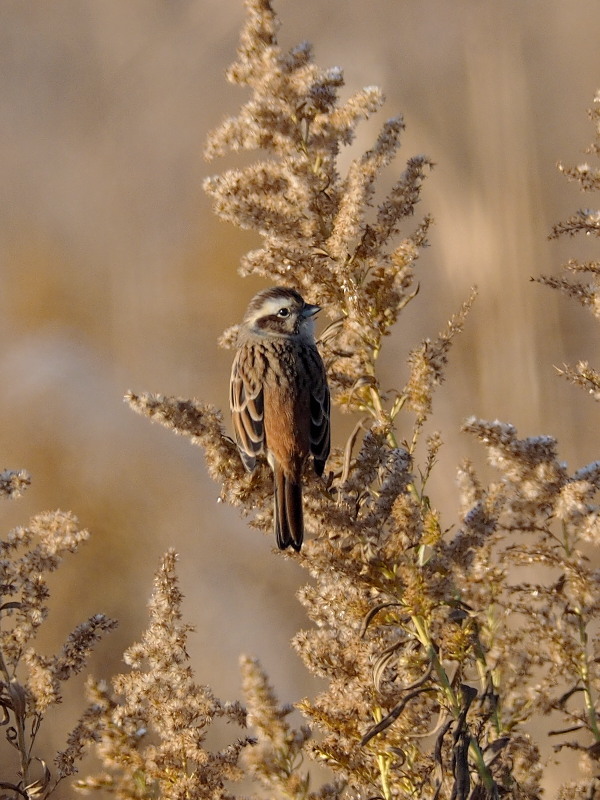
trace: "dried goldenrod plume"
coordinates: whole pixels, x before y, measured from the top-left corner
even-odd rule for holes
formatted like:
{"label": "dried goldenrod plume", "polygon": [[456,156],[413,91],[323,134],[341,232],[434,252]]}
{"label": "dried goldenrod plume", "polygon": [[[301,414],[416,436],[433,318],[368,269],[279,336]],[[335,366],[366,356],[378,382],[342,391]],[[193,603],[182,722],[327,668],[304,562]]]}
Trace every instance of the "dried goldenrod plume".
{"label": "dried goldenrod plume", "polygon": [[[62,780],[76,772],[76,763],[81,755],[81,743],[73,741],[75,750],[68,749],[67,758],[60,752],[53,761],[39,752],[38,735],[51,708],[62,701],[63,684],[85,667],[89,654],[104,633],[114,628],[116,623],[102,614],[96,614],[75,628],[57,655],[47,656],[37,651],[35,639],[49,612],[48,576],[59,568],[66,553],[74,553],[88,537],[88,532],[80,528],[77,519],[70,513],[56,511],[35,515],[27,525],[12,530],[0,543],[0,706],[2,721],[0,748],[0,786],[5,798],[30,797],[48,797]],[[0,477],[0,494],[17,498],[30,482],[29,474],[23,471],[3,471]]]}
{"label": "dried goldenrod plume", "polygon": [[247,706],[247,721],[256,734],[256,741],[253,747],[247,748],[244,753],[244,762],[250,774],[258,780],[267,790],[286,797],[303,797],[307,795],[309,782],[308,774],[300,770],[304,745],[311,735],[309,727],[304,726],[299,730],[294,730],[285,718],[294,710],[292,706],[280,706],[266,675],[257,660],[245,656],[240,659],[242,678],[242,686]]}
{"label": "dried goldenrod plume", "polygon": [[376,87],[366,87],[341,104],[338,93],[344,82],[341,68],[320,69],[314,62],[310,44],[304,43],[284,54],[276,39],[278,23],[269,1],[247,2],[248,15],[236,61],[227,74],[231,82],[251,88],[252,96],[236,117],[228,119],[209,137],[206,152],[209,159],[235,149],[263,152],[266,157],[250,166],[208,178],[204,186],[215,201],[215,211],[222,218],[262,234],[263,246],[242,258],[241,274],[258,274],[274,282],[297,287],[312,301],[320,303],[335,321],[322,338],[333,394],[345,408],[366,408],[384,423],[385,415],[372,391],[375,380],[374,363],[385,335],[414,294],[412,266],[426,240],[429,216],[398,237],[403,226],[415,211],[425,173],[432,163],[424,156],[412,157],[388,194],[374,206],[377,177],[396,157],[405,123],[398,117],[386,121],[372,148],[352,162],[345,176],[339,174],[338,159],[341,149],[353,141],[358,123],[383,107],[383,93]]}
{"label": "dried goldenrod plume", "polygon": [[[333,398],[343,410],[357,410],[369,416],[362,427],[366,431],[372,426],[394,440],[393,421],[406,402],[417,414],[411,450],[430,407],[433,389],[443,378],[443,367],[451,339],[463,324],[470,301],[435,344],[427,340],[415,355],[412,375],[406,390],[384,396],[378,384],[375,366],[384,336],[390,331],[403,307],[417,295],[412,268],[426,239],[430,218],[412,223],[422,182],[431,163],[425,156],[411,157],[386,197],[375,203],[376,180],[397,156],[404,124],[399,117],[388,120],[371,148],[352,162],[345,176],[340,175],[338,162],[341,149],[353,141],[358,123],[381,108],[384,94],[377,87],[366,87],[342,103],[338,94],[344,82],[341,68],[322,69],[315,64],[310,44],[304,43],[286,53],[277,44],[278,21],[269,1],[246,2],[248,15],[235,62],[227,74],[232,82],[251,89],[251,97],[236,116],[228,119],[210,135],[205,154],[212,159],[230,150],[255,150],[264,158],[245,168],[230,170],[207,179],[204,187],[214,199],[216,214],[244,228],[256,230],[262,237],[262,247],[242,258],[241,274],[257,274],[277,283],[298,287],[306,297],[322,305],[334,320],[322,336],[321,345]],[[223,484],[222,499],[254,511],[254,524],[263,529],[270,528],[271,485],[266,470],[247,476],[216,409],[189,399],[131,393],[125,398],[136,410],[187,436],[205,449],[210,473]],[[333,470],[346,476],[348,454],[336,453],[330,462]],[[223,346],[233,346],[238,329],[231,328],[221,337]],[[410,220],[409,231],[402,230]]]}
{"label": "dried goldenrod plume", "polygon": [[0,494],[14,498],[20,497],[23,492],[30,484],[31,480],[29,474],[24,470],[15,471],[11,470],[5,470],[0,473]]}
{"label": "dried goldenrod plume", "polygon": [[[600,319],[600,260],[596,259],[582,262],[572,258],[564,267],[567,272],[582,277],[578,280],[570,277],[541,276],[535,280],[561,292],[574,299],[592,312],[596,319]],[[560,222],[553,227],[551,237],[574,236],[582,233],[587,236],[600,237],[600,209],[582,208],[566,221]],[[584,388],[596,400],[600,400],[600,373],[586,361],[580,361],[574,366],[567,365],[557,371],[571,382]],[[581,190],[587,193],[600,191],[600,168],[586,163],[573,167],[567,167],[559,162],[558,168],[570,180],[579,184]],[[587,148],[587,152],[597,160],[600,153],[600,90],[594,98],[594,106],[590,108],[588,114],[595,127],[595,138],[592,144]]]}
{"label": "dried goldenrod plume", "polygon": [[[439,432],[426,432],[436,388],[443,381],[451,343],[464,326],[474,292],[439,336],[427,339],[407,354],[409,377],[402,390],[381,391],[376,362],[389,332],[405,306],[418,296],[413,270],[432,220],[412,221],[430,159],[417,155],[395,168],[404,124],[399,116],[384,122],[376,139],[342,174],[339,155],[354,139],[358,124],[382,108],[382,91],[368,86],[342,103],[343,71],[318,67],[306,42],[285,53],[277,43],[278,22],[269,0],[246,0],[247,20],[229,79],[251,93],[238,115],[226,120],[208,139],[209,159],[237,149],[257,153],[254,164],[212,176],[205,184],[220,217],[262,235],[261,247],[243,257],[240,271],[300,289],[308,299],[325,307],[333,320],[319,341],[336,407],[358,415],[351,435],[331,451],[324,480],[306,475],[305,506],[308,539],[301,553],[291,555],[311,578],[297,594],[311,624],[294,635],[293,647],[320,684],[317,694],[283,705],[257,659],[240,659],[245,704],[221,701],[194,676],[187,649],[191,626],[184,621],[174,550],[166,553],[155,576],[147,630],[123,655],[128,669],[108,683],[87,679],[89,703],[63,749],[51,760],[39,751],[39,732],[51,708],[61,701],[64,682],[81,671],[93,646],[116,623],[99,613],[75,628],[56,656],[39,653],[35,637],[49,612],[49,574],[89,536],[70,512],[42,512],[0,542],[0,800],[45,800],[91,750],[100,764],[98,773],[76,781],[82,793],[105,792],[121,800],[233,800],[240,780],[244,797],[305,800],[541,800],[546,762],[537,723],[547,717],[556,761],[575,750],[581,766],[553,795],[558,800],[591,800],[600,794],[600,574],[589,554],[600,544],[600,461],[571,471],[560,459],[557,441],[548,435],[520,439],[512,424],[468,417],[463,428],[484,447],[494,479],[486,485],[468,460],[458,468],[458,517],[449,525],[435,508],[430,488],[442,442]],[[247,475],[218,408],[197,400],[128,393],[130,407],[203,447],[210,475],[221,485],[221,499],[240,508],[260,530],[272,526],[272,485],[267,464]],[[599,261],[569,262],[568,270],[587,279],[538,279],[574,297],[600,318]],[[600,212],[586,209],[553,228],[553,236],[600,232]],[[561,170],[585,191],[600,189],[600,172],[587,164]],[[27,472],[0,472],[0,496],[15,498],[29,486]],[[583,362],[564,373],[600,398],[600,376]],[[211,748],[209,734],[214,723],[235,723],[229,745]],[[378,194],[378,178],[392,169],[396,177],[386,197]],[[600,105],[590,113],[598,134],[589,154],[600,155]],[[221,337],[225,347],[236,343],[236,327]],[[305,720],[295,727],[291,712]]]}
{"label": "dried goldenrod plume", "polygon": [[164,557],[155,577],[154,590],[149,605],[150,623],[141,640],[126,651],[124,659],[131,670],[112,679],[112,688],[92,680],[87,684],[92,705],[78,727],[78,736],[84,733],[96,742],[96,750],[104,769],[100,775],[77,782],[79,790],[108,789],[116,798],[155,797],[174,799],[202,797],[224,800],[231,797],[226,787],[229,782],[239,780],[242,775],[238,762],[241,750],[251,741],[246,737],[217,752],[210,752],[203,744],[212,721],[221,718],[245,726],[245,710],[237,703],[221,703],[209,689],[194,680],[186,645],[191,626],[183,622],[181,610],[182,597],[175,572],[176,553],[169,551]]}
{"label": "dried goldenrod plume", "polygon": [[[411,157],[386,198],[378,199],[377,181],[383,170],[393,169],[404,125],[399,117],[385,122],[376,141],[341,174],[338,155],[353,140],[358,122],[381,109],[383,94],[371,86],[340,102],[343,70],[318,68],[308,43],[283,53],[277,42],[278,21],[268,0],[247,0],[247,20],[229,80],[251,91],[238,115],[226,120],[209,138],[206,155],[212,159],[232,149],[257,152],[257,162],[210,177],[205,184],[220,217],[262,235],[261,247],[243,257],[240,271],[300,289],[309,300],[325,307],[333,320],[319,341],[336,405],[360,415],[346,444],[331,451],[326,481],[308,480],[305,493],[306,527],[312,536],[297,559],[312,579],[298,594],[313,625],[295,636],[294,645],[309,670],[324,681],[321,692],[296,704],[310,724],[294,730],[257,660],[243,658],[242,669],[249,724],[256,734],[256,745],[243,751],[246,770],[274,798],[423,798],[431,800],[540,799],[544,762],[529,727],[540,715],[552,715],[556,747],[580,750],[591,770],[600,739],[596,708],[600,679],[596,662],[600,643],[592,623],[600,604],[598,577],[585,560],[582,547],[597,543],[600,471],[595,463],[571,474],[558,458],[556,442],[550,437],[519,439],[512,425],[469,419],[464,428],[484,444],[498,479],[485,487],[469,462],[460,466],[459,522],[445,527],[427,491],[442,442],[438,433],[428,435],[424,465],[414,463],[436,387],[443,381],[450,344],[463,327],[473,295],[437,338],[426,340],[409,354],[409,378],[403,390],[383,393],[375,370],[383,342],[405,305],[415,299],[414,266],[431,221],[411,222],[430,161],[424,156]],[[131,407],[203,446],[211,475],[222,484],[222,498],[252,514],[252,525],[271,528],[271,485],[266,468],[247,476],[217,409],[195,400],[129,393]],[[303,755],[329,768],[333,778],[319,789],[312,788]],[[560,797],[592,797],[595,784],[584,778],[563,788]],[[396,426],[399,413],[411,413],[412,434],[400,446]],[[578,291],[588,306],[595,303],[594,288]],[[235,327],[221,338],[225,347],[235,344]],[[590,212],[584,222],[593,228],[595,216]],[[537,567],[535,581],[523,568]],[[592,186],[589,169],[583,187]]]}

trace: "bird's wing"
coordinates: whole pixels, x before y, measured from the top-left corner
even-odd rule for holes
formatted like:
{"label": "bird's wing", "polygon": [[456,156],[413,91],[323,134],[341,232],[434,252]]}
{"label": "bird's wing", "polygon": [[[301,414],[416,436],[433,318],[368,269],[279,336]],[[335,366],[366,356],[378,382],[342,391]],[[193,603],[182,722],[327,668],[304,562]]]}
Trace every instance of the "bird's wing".
{"label": "bird's wing", "polygon": [[256,465],[256,456],[263,452],[264,438],[264,403],[262,381],[250,375],[249,371],[243,367],[245,360],[242,356],[242,350],[238,350],[233,363],[230,386],[230,405],[236,439],[242,460],[247,470],[252,472]]}

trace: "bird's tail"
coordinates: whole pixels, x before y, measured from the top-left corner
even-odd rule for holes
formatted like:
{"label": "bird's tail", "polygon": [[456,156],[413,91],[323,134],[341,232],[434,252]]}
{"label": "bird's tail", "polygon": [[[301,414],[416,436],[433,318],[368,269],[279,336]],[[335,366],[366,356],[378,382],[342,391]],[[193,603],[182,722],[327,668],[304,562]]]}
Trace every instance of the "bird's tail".
{"label": "bird's tail", "polygon": [[304,533],[303,516],[302,487],[300,481],[292,481],[277,464],[274,470],[274,520],[275,534],[278,547],[283,550],[290,546],[299,553],[301,548]]}

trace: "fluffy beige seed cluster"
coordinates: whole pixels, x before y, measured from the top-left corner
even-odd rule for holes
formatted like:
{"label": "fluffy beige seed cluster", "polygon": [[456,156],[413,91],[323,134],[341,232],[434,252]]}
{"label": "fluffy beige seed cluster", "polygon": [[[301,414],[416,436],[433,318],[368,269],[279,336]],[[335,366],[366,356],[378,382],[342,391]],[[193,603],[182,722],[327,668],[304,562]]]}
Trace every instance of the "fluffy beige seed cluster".
{"label": "fluffy beige seed cluster", "polygon": [[[28,524],[11,530],[0,543],[0,707],[2,711],[3,736],[0,744],[1,782],[5,797],[48,796],[63,778],[74,773],[83,750],[83,740],[71,741],[65,755],[59,753],[52,768],[38,753],[38,733],[50,709],[61,702],[65,682],[82,671],[91,651],[103,635],[114,628],[116,623],[101,613],[95,615],[75,628],[57,655],[49,656],[38,652],[36,638],[49,613],[49,576],[58,569],[67,553],[74,553],[88,537],[88,532],[80,527],[76,518],[71,513],[56,511],[35,515]],[[0,477],[0,494],[15,498],[31,482],[26,472],[4,471]]]}
{"label": "fluffy beige seed cluster", "polygon": [[404,124],[400,117],[386,121],[373,147],[352,162],[345,176],[338,174],[338,158],[342,147],[353,140],[357,124],[381,108],[384,98],[378,87],[366,87],[341,104],[337,95],[344,82],[341,68],[320,69],[314,62],[310,45],[302,44],[285,54],[276,42],[277,21],[268,0],[247,2],[248,16],[235,63],[228,73],[231,82],[251,88],[252,96],[236,116],[228,119],[209,137],[206,155],[211,159],[230,150],[264,151],[269,156],[245,168],[229,170],[206,180],[205,188],[215,201],[215,212],[240,227],[258,231],[264,241],[261,248],[246,255],[241,262],[241,274],[256,274],[300,289],[309,299],[321,303],[335,321],[324,338],[324,354],[330,366],[330,380],[334,396],[352,408],[370,398],[357,381],[373,378],[372,362],[386,333],[411,295],[412,264],[426,241],[429,218],[394,242],[419,200],[420,187],[431,162],[424,156],[413,157],[386,197],[372,210],[377,178],[396,156]]}
{"label": "fluffy beige seed cluster", "polygon": [[31,479],[27,471],[23,470],[16,471],[10,470],[5,470],[0,473],[0,495],[16,498],[20,497],[23,492],[30,484]]}
{"label": "fluffy beige seed cluster", "polygon": [[240,752],[251,740],[244,738],[217,752],[208,751],[204,743],[207,731],[214,719],[223,718],[245,727],[246,711],[238,704],[224,704],[216,698],[208,687],[200,685],[194,680],[186,647],[190,626],[182,621],[182,598],[175,572],[176,553],[168,551],[155,577],[153,594],[149,604],[150,623],[141,640],[126,651],[125,660],[131,671],[114,677],[112,689],[93,682],[89,688],[92,705],[81,723],[84,730],[91,728],[106,772],[79,782],[80,790],[107,788],[119,798],[137,797],[141,785],[145,796],[158,796],[167,800],[181,800],[187,797],[203,797],[219,800],[231,798],[226,784],[240,779],[242,774],[238,764]]}
{"label": "fluffy beige seed cluster", "polygon": [[[295,287],[327,309],[333,319],[320,341],[335,404],[361,415],[344,446],[332,450],[324,482],[307,477],[305,496],[306,526],[312,537],[296,557],[313,578],[298,594],[313,625],[295,636],[294,645],[310,671],[324,681],[320,693],[297,704],[311,726],[294,731],[257,661],[244,658],[242,668],[249,718],[259,744],[245,753],[248,769],[271,796],[345,799],[421,797],[429,800],[506,797],[514,800],[540,799],[542,760],[525,727],[539,714],[552,714],[562,741],[571,723],[578,736],[575,745],[592,758],[589,742],[600,742],[596,705],[600,689],[597,665],[600,644],[590,624],[598,612],[598,576],[587,564],[580,547],[597,539],[598,470],[592,465],[571,475],[558,458],[557,443],[550,437],[519,439],[512,425],[471,419],[464,428],[485,446],[498,479],[486,487],[468,462],[460,468],[460,522],[446,531],[427,491],[442,440],[435,434],[426,439],[424,466],[413,463],[436,388],[443,380],[451,341],[463,326],[472,297],[436,339],[424,341],[409,357],[410,377],[402,391],[382,392],[375,367],[385,337],[407,303],[415,299],[413,265],[427,239],[428,216],[406,231],[431,162],[424,156],[411,157],[385,199],[377,201],[376,183],[383,170],[393,168],[404,126],[399,116],[386,121],[373,145],[341,175],[339,155],[360,122],[382,107],[383,93],[370,86],[341,103],[342,70],[317,68],[307,43],[283,53],[277,42],[277,21],[269,0],[246,0],[248,16],[230,80],[250,90],[250,98],[237,115],[225,121],[209,138],[206,155],[212,159],[233,149],[257,152],[257,162],[210,177],[205,186],[220,217],[261,234],[261,247],[242,258],[241,272]],[[270,487],[265,471],[246,477],[216,410],[195,401],[145,395],[128,397],[135,408],[203,446],[211,474],[223,484],[222,498],[253,511],[256,526],[270,526]],[[302,753],[329,767],[336,779],[314,791],[300,763]],[[412,435],[398,442],[395,422],[401,411],[412,413]],[[596,214],[581,211],[572,229],[596,231]],[[593,285],[572,290],[588,307],[595,307],[597,293]],[[589,168],[577,172],[586,187],[595,176]],[[232,346],[237,331],[228,329],[222,343]]]}

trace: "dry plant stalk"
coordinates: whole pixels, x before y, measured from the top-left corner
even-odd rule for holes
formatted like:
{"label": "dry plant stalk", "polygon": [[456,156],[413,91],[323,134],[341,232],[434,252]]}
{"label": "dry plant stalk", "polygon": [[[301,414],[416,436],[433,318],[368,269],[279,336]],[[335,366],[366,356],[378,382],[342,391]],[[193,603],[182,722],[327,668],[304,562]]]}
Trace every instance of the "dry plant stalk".
{"label": "dry plant stalk", "polygon": [[[36,740],[49,708],[61,702],[63,683],[84,668],[90,652],[104,633],[114,628],[116,623],[102,614],[97,614],[78,626],[67,638],[59,654],[47,657],[36,650],[35,641],[38,630],[48,616],[48,575],[58,569],[66,553],[74,553],[90,534],[79,527],[77,519],[69,512],[56,511],[38,514],[26,525],[12,530],[0,544],[0,708],[3,737],[0,741],[0,796],[4,798],[31,797],[48,797],[63,779],[73,774],[84,745],[83,739],[73,736],[65,750],[57,754],[52,765],[40,755]],[[0,495],[17,498],[30,483],[30,476],[22,470],[0,472]]]}
{"label": "dry plant stalk", "polygon": [[125,652],[124,659],[130,669],[128,673],[115,676],[110,687],[92,680],[88,681],[88,692],[92,704],[78,727],[96,742],[96,751],[105,770],[100,774],[77,782],[76,789],[87,792],[98,789],[107,790],[117,798],[156,797],[171,799],[204,797],[225,800],[231,797],[225,785],[241,778],[243,773],[238,765],[240,751],[252,740],[243,737],[215,754],[203,746],[207,731],[215,719],[224,719],[245,726],[246,713],[239,703],[223,703],[215,698],[209,687],[197,684],[194,679],[186,647],[188,635],[193,628],[182,621],[181,605],[182,597],[175,572],[176,554],[170,550],[165,555],[155,577],[153,594],[149,604],[150,623],[140,642],[133,645]]}
{"label": "dry plant stalk", "polygon": [[[297,703],[308,724],[294,729],[257,660],[241,658],[246,707],[221,702],[194,680],[185,649],[189,627],[182,620],[174,554],[169,551],[157,573],[147,633],[125,654],[130,670],[107,686],[89,681],[92,703],[74,732],[67,753],[74,757],[92,740],[105,771],[78,783],[81,790],[107,789],[119,798],[230,798],[231,781],[245,776],[259,784],[256,796],[314,799],[420,798],[432,800],[540,799],[544,763],[528,731],[534,720],[550,714],[558,752],[573,748],[581,753],[582,773],[557,790],[557,800],[593,798],[600,789],[595,773],[600,746],[598,715],[600,640],[594,621],[600,609],[599,575],[582,550],[599,542],[598,461],[569,474],[551,437],[520,439],[511,424],[468,419],[464,430],[480,439],[499,477],[484,487],[468,461],[459,468],[459,524],[446,531],[426,491],[442,442],[438,433],[427,436],[425,463],[414,463],[436,386],[443,380],[449,347],[463,325],[472,296],[436,339],[425,341],[408,355],[409,377],[402,391],[382,393],[375,367],[385,337],[406,304],[416,297],[413,266],[426,240],[429,217],[403,231],[415,209],[429,159],[412,157],[387,197],[377,199],[375,180],[397,155],[403,125],[399,117],[386,122],[371,149],[353,161],[345,177],[337,172],[340,148],[352,142],[358,122],[381,108],[382,92],[370,86],[341,103],[342,70],[317,68],[307,43],[284,54],[276,40],[277,21],[269,0],[246,0],[248,16],[230,81],[251,88],[251,99],[210,137],[207,152],[211,158],[232,149],[261,150],[263,161],[210,178],[206,184],[219,216],[262,234],[262,247],[243,258],[241,270],[301,289],[306,298],[327,308],[333,319],[320,341],[336,405],[360,416],[345,446],[332,451],[327,482],[306,478],[306,527],[312,538],[296,558],[313,580],[298,593],[314,626],[297,634],[293,643],[309,670],[324,679],[323,692]],[[267,468],[247,476],[217,409],[194,400],[129,393],[130,406],[203,447],[211,475],[222,485],[222,499],[239,507],[259,530],[271,529],[271,486]],[[3,708],[17,719],[24,702],[44,703],[43,679],[54,689],[60,659],[51,665],[18,649],[34,622],[24,610],[38,602],[27,593],[25,605],[0,609],[18,623],[2,645],[9,658],[22,657],[34,677],[24,701],[12,691],[10,672],[2,683]],[[214,717],[254,728],[256,740],[240,739],[216,754],[205,749],[205,734]],[[543,279],[597,309],[597,284],[581,285]],[[597,212],[583,212],[555,229],[555,234],[597,230]],[[305,756],[330,768],[331,781],[312,789]],[[566,172],[586,189],[598,187],[598,172],[583,167]],[[413,421],[411,435],[401,445],[395,426],[400,412]],[[0,481],[1,490],[15,491],[23,482],[9,476]],[[13,574],[29,589],[27,560]],[[577,268],[598,277],[597,261]],[[21,783],[10,796],[34,794]],[[235,328],[223,335],[224,345],[235,341]],[[597,374],[589,369],[586,380],[597,386]]]}
{"label": "dry plant stalk", "polygon": [[[589,278],[588,282],[567,277],[542,276],[534,280],[559,290],[577,301],[592,312],[596,319],[600,319],[600,260],[579,261],[572,258],[563,268],[569,273]],[[558,238],[562,236],[574,236],[581,233],[596,238],[600,236],[600,209],[582,208],[567,220],[554,225],[550,238]],[[565,365],[558,372],[573,383],[582,387],[592,395],[595,400],[600,400],[600,373],[585,361],[580,361],[574,366]],[[586,162],[574,167],[567,167],[559,162],[558,168],[569,180],[577,182],[584,193],[600,191],[600,169]],[[587,149],[587,153],[597,158],[600,153],[600,90],[594,100],[594,106],[587,112],[595,127],[595,140]]]}
{"label": "dry plant stalk", "polygon": [[[428,436],[425,465],[414,464],[415,449],[431,411],[433,391],[443,379],[449,347],[463,325],[473,295],[435,341],[427,340],[409,354],[410,377],[401,392],[382,393],[375,368],[383,340],[405,305],[416,297],[413,265],[426,240],[429,217],[403,232],[418,203],[421,183],[431,163],[425,156],[412,158],[386,198],[377,199],[375,180],[396,156],[403,127],[400,117],[387,121],[372,148],[353,161],[345,177],[338,174],[339,149],[352,141],[358,122],[382,107],[382,92],[370,86],[341,103],[342,71],[316,67],[308,43],[282,53],[276,40],[277,20],[268,0],[247,0],[248,18],[229,80],[251,89],[251,99],[209,137],[207,155],[212,158],[231,150],[257,150],[265,156],[250,166],[208,178],[205,184],[220,217],[261,234],[263,246],[242,258],[241,271],[301,289],[308,299],[325,307],[333,319],[320,340],[334,401],[341,410],[361,415],[347,444],[330,455],[328,482],[310,481],[305,494],[306,528],[314,535],[297,558],[313,579],[299,594],[314,627],[298,633],[293,642],[309,670],[327,681],[321,694],[297,703],[311,727],[291,729],[258,662],[242,660],[250,723],[257,731],[258,745],[244,751],[248,769],[273,796],[296,798],[512,798],[541,798],[542,758],[527,730],[539,715],[552,715],[559,748],[575,748],[583,754],[583,777],[560,788],[557,797],[590,798],[596,786],[592,768],[600,746],[596,706],[600,642],[592,623],[599,609],[598,573],[586,561],[581,548],[598,540],[600,467],[596,462],[569,475],[550,436],[520,440],[512,425],[469,419],[464,427],[485,445],[499,480],[483,487],[469,462],[459,469],[460,523],[446,533],[426,491],[441,443],[438,433]],[[222,484],[222,499],[253,515],[250,523],[263,530],[271,527],[270,485],[265,472],[247,477],[216,409],[192,400],[129,394],[130,405],[204,447],[210,473]],[[304,753],[332,770],[333,781],[313,791],[300,756]],[[598,227],[595,212],[582,212],[565,225],[572,231]],[[412,435],[399,444],[395,420],[401,411],[412,414]],[[597,309],[595,289],[572,291]],[[221,343],[229,347],[235,340],[236,328],[226,331]],[[586,167],[584,187],[590,187],[593,172]]]}

